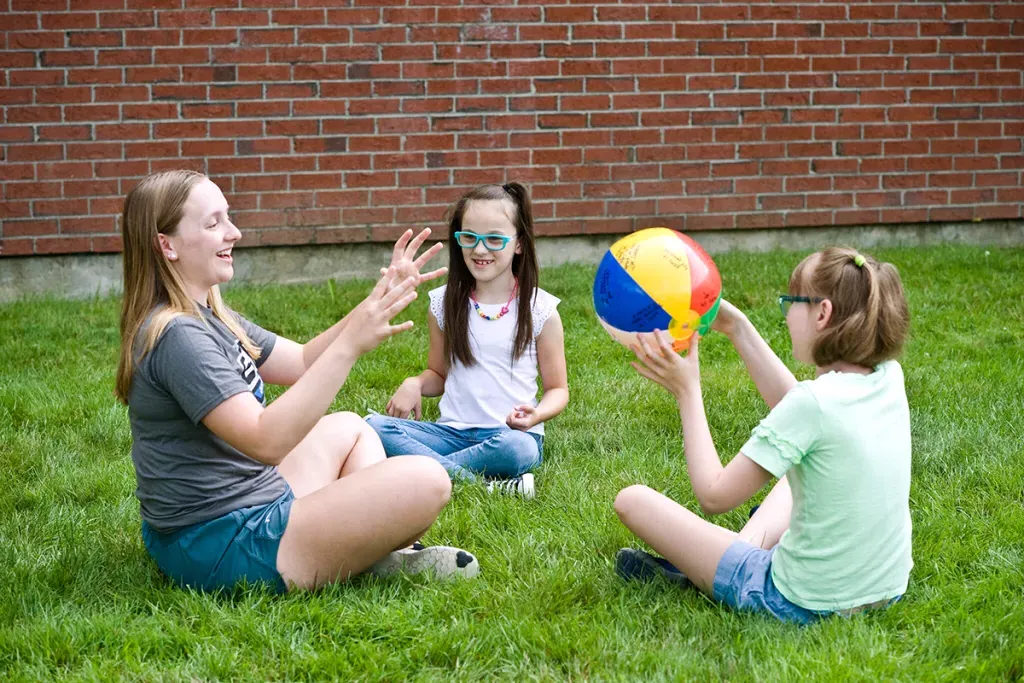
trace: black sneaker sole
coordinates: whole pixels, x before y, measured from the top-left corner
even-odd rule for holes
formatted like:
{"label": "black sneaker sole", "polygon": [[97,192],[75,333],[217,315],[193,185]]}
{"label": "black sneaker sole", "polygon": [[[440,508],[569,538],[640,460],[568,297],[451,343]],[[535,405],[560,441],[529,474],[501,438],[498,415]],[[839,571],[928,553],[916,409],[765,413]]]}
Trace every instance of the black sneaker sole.
{"label": "black sneaker sole", "polygon": [[669,570],[661,565],[654,557],[644,551],[626,548],[619,551],[616,557],[616,573],[625,580],[651,581],[659,577],[679,587],[686,587],[691,585],[690,580],[681,572]]}

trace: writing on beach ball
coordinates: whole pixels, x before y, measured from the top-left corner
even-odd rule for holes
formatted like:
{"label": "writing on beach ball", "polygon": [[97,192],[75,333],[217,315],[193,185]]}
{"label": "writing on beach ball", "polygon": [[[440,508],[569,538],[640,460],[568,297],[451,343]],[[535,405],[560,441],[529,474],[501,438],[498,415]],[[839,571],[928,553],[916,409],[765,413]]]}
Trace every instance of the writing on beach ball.
{"label": "writing on beach ball", "polygon": [[672,229],[656,227],[640,230],[624,237],[611,246],[600,263],[593,287],[594,306],[601,323],[614,339],[628,348],[636,342],[636,333],[666,330],[672,338],[674,351],[680,351],[688,347],[690,338],[695,331],[705,336],[718,312],[721,295],[721,279],[717,267],[703,248],[688,236]]}

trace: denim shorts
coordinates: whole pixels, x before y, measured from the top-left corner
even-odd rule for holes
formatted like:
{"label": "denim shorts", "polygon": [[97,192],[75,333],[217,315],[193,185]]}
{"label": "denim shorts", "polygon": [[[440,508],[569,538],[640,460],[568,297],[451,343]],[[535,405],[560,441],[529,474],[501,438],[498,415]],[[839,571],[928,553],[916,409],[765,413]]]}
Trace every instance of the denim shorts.
{"label": "denim shorts", "polygon": [[[789,601],[776,587],[771,575],[771,563],[775,548],[767,550],[742,541],[735,541],[725,552],[716,569],[713,588],[714,598],[738,610],[768,613],[781,621],[808,625],[822,618],[835,614],[848,616],[864,608],[856,608],[837,612],[808,610]],[[889,600],[872,606],[888,606],[899,600],[903,596],[897,596]]]}
{"label": "denim shorts", "polygon": [[286,585],[277,569],[277,556],[279,545],[287,524],[294,495],[289,486],[283,495],[268,504],[238,509],[215,519],[199,523],[165,534],[157,531],[143,520],[142,534],[145,547],[161,571],[179,585],[205,591],[229,590],[244,581],[250,584],[266,584],[279,593],[286,592]]}

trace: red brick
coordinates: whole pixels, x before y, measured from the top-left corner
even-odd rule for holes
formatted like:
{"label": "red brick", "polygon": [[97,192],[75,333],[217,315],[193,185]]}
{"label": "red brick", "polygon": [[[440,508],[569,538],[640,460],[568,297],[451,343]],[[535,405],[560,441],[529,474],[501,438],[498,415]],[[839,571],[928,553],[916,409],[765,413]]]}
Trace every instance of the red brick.
{"label": "red brick", "polygon": [[[290,227],[323,226],[334,226],[340,223],[341,212],[337,209],[310,209],[308,208],[286,211],[287,223]],[[262,235],[265,237],[266,233]]]}
{"label": "red brick", "polygon": [[65,234],[86,233],[106,233],[113,232],[116,228],[116,222],[114,218],[110,216],[99,216],[95,217],[60,218],[60,232]]}
{"label": "red brick", "polygon": [[330,244],[343,243],[364,242],[369,239],[366,227],[343,227],[335,229],[317,229],[315,235],[315,242],[318,244]]}
{"label": "red brick", "polygon": [[64,183],[64,197],[91,197],[105,195],[120,195],[119,183],[117,179],[112,179],[108,180],[96,180],[74,181],[66,180]]}
{"label": "red brick", "polygon": [[[342,223],[349,226],[358,225],[370,225],[393,222],[394,216],[394,208],[355,208],[342,210]],[[388,241],[394,240],[394,237],[389,237]],[[405,231],[400,229],[399,234]]]}
{"label": "red brick", "polygon": [[36,56],[30,52],[0,52],[0,67],[5,68],[31,68],[36,66]]}
{"label": "red brick", "polygon": [[311,229],[283,228],[285,229],[278,229],[262,230],[260,233],[260,241],[261,245],[284,245],[311,244],[314,240],[315,231]]}
{"label": "red brick", "polygon": [[[49,237],[35,239],[35,249],[34,253],[42,255],[45,254],[59,254],[89,252],[90,240],[86,237]],[[5,247],[8,241],[4,240]]]}
{"label": "red brick", "polygon": [[185,118],[205,119],[210,118],[228,118],[234,115],[233,105],[227,104],[222,104],[214,105],[182,103],[181,108],[181,115]]}
{"label": "red brick", "polygon": [[[239,39],[239,28],[218,28],[216,29],[192,29],[183,31],[182,44],[187,45],[203,46],[230,45],[237,43]],[[246,59],[250,55],[265,55],[265,52],[255,50],[214,48],[215,62],[229,61],[228,56],[238,62],[247,61],[266,61],[258,58]]]}
{"label": "red brick", "polygon": [[62,188],[60,182],[53,182],[49,183],[10,183],[5,188],[6,197],[9,199],[26,199],[59,198],[62,196]]}
{"label": "red brick", "polygon": [[[27,220],[8,220],[4,222],[3,229],[4,238],[21,237],[28,237],[44,235],[52,235],[58,231],[58,221],[54,219],[31,219]],[[15,240],[0,240],[0,255],[17,255],[6,249],[7,244]],[[24,241],[31,245],[31,240]],[[31,248],[25,253],[31,253]]]}

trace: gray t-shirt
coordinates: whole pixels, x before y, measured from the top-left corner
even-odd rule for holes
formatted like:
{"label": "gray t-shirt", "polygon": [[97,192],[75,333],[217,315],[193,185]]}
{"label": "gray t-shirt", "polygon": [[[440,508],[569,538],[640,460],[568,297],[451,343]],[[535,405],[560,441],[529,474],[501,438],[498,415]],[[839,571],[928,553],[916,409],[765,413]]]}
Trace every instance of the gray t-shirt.
{"label": "gray t-shirt", "polygon": [[[257,369],[273,350],[277,337],[234,313],[253,342],[261,349],[260,359],[255,363],[231,332],[208,308],[202,311],[207,324],[187,315],[176,316],[168,325],[150,353],[145,355],[134,372],[128,403],[133,442],[132,453],[142,518],[158,531],[165,533],[215,518],[241,508],[272,502],[286,491],[288,486],[275,467],[253,460],[215,435],[201,421],[211,410],[230,397],[249,391],[265,406],[264,385]],[[148,319],[138,338],[143,339]]]}

